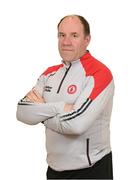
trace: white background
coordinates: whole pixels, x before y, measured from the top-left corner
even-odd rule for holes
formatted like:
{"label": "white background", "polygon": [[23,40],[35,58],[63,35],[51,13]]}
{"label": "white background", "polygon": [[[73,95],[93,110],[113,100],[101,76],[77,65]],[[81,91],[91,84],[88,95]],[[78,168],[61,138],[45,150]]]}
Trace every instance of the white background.
{"label": "white background", "polygon": [[111,125],[111,142],[113,150],[114,174],[115,180],[127,180],[132,179],[131,171],[132,151],[131,143],[132,139],[131,116],[131,106],[132,97],[131,93],[132,89],[131,85],[132,73],[131,63],[132,59],[131,50],[132,39],[131,0],[54,0],[50,0],[46,1],[42,0],[2,0],[0,3],[0,179],[3,180],[15,179],[24,180],[45,180],[46,178],[45,174],[47,170],[45,144],[45,133],[43,125],[29,126],[21,123],[16,120],[16,108],[18,100],[22,98],[32,87],[35,84],[38,77],[48,66],[60,63],[61,58],[58,53],[57,44],[57,24],[62,17],[69,14],[79,14],[84,16],[89,22],[91,26],[91,33],[92,37],[89,49],[93,56],[105,63],[112,71],[115,81],[116,88],[114,102]]}

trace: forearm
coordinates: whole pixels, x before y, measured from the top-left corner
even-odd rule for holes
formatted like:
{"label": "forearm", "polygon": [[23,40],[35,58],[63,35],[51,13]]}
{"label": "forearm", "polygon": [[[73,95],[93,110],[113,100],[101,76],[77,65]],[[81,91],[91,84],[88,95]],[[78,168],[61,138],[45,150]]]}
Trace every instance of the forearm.
{"label": "forearm", "polygon": [[17,110],[17,119],[22,122],[30,125],[34,125],[46,120],[49,118],[56,116],[59,112],[60,114],[63,108],[64,110],[64,102],[48,103],[38,103],[22,102],[21,101],[18,103]]}
{"label": "forearm", "polygon": [[63,111],[67,112],[71,110],[73,105],[69,104],[64,104],[66,103],[62,102],[46,103],[44,98],[35,90],[35,88],[28,93],[27,94],[18,104],[17,111],[17,119],[25,123],[30,124],[36,124],[40,122],[43,122],[49,118],[53,117],[58,114],[62,112]]}

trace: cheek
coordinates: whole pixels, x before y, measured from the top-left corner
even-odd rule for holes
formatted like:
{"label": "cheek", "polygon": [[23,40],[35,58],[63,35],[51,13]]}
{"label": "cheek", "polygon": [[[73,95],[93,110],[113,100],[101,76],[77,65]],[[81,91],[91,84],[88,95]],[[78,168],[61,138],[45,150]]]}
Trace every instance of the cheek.
{"label": "cheek", "polygon": [[88,44],[84,41],[83,40],[80,44],[80,49],[82,50],[86,49],[87,45]]}
{"label": "cheek", "polygon": [[60,43],[62,42],[58,42],[58,50],[61,51],[62,44]]}
{"label": "cheek", "polygon": [[62,42],[58,41],[58,47],[62,44],[60,43]]}
{"label": "cheek", "polygon": [[81,46],[81,45],[80,41],[73,41],[72,44],[75,48],[75,49],[79,49]]}
{"label": "cheek", "polygon": [[84,47],[82,43],[80,42],[79,42],[74,45],[74,46],[77,52],[80,52]]}

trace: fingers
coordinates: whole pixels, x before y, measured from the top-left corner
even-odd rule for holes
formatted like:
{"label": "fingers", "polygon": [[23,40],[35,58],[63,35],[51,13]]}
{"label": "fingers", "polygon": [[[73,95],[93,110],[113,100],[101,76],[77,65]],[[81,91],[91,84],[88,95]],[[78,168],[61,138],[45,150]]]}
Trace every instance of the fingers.
{"label": "fingers", "polygon": [[37,103],[44,103],[44,100],[43,99],[38,92],[34,89],[32,89],[26,96],[30,102]]}
{"label": "fingers", "polygon": [[70,112],[73,108],[74,104],[65,104],[64,109],[65,112]]}
{"label": "fingers", "polygon": [[35,102],[37,100],[35,95],[32,90],[26,95],[26,98],[31,102]]}
{"label": "fingers", "polygon": [[44,103],[45,102],[43,98],[38,92],[38,90],[37,92],[34,88],[33,90],[34,94],[36,97],[35,96],[36,100],[37,101],[41,103]]}
{"label": "fingers", "polygon": [[34,94],[35,94],[37,99],[35,100],[37,100],[41,103],[45,103],[45,101],[43,97],[38,93],[39,92],[34,89],[33,90]]}
{"label": "fingers", "polygon": [[33,91],[36,96],[36,97],[41,99],[42,98],[40,94],[34,89],[31,91]]}

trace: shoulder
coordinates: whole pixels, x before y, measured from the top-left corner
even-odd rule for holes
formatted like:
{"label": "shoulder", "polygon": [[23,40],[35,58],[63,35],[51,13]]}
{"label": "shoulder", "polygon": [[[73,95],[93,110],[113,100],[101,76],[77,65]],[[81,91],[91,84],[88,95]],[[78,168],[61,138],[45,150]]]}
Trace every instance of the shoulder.
{"label": "shoulder", "polygon": [[92,76],[94,80],[94,86],[91,96],[92,100],[93,99],[100,93],[112,82],[113,78],[112,74],[109,68],[104,64],[100,61],[95,58],[88,53],[88,55],[84,57],[83,56],[80,60],[82,65],[85,72],[86,77],[88,76]]}
{"label": "shoulder", "polygon": [[89,53],[87,53],[87,54],[83,56],[80,60],[80,61],[85,72],[86,76],[93,76],[97,78],[101,77],[110,80],[113,78],[112,75],[112,74],[109,68],[104,64],[100,61],[95,58]]}
{"label": "shoulder", "polygon": [[62,66],[63,68],[63,64],[58,64],[60,65],[55,65],[47,68],[42,74],[43,75],[47,75],[53,72],[54,72],[58,71]]}

